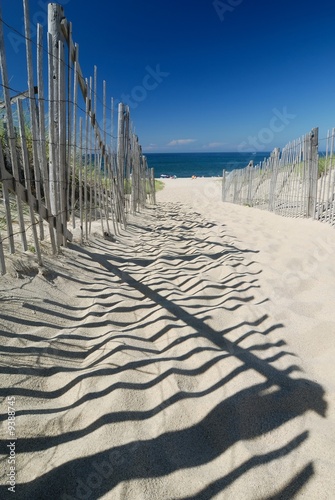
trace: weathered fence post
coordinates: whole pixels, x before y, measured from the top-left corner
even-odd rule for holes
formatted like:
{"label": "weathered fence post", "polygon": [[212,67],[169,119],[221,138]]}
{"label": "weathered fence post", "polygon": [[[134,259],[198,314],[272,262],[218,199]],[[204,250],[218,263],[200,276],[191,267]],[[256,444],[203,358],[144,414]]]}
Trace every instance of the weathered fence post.
{"label": "weathered fence post", "polygon": [[154,168],[152,168],[150,169],[151,181],[151,188],[152,204],[155,205],[156,205],[156,194],[155,177]]}
{"label": "weathered fence post", "polygon": [[11,254],[15,253],[15,248],[13,230],[11,211],[10,204],[10,196],[9,191],[6,180],[9,176],[9,172],[6,170],[1,142],[0,140],[0,177],[2,184],[2,191],[4,206],[5,211],[6,215],[7,237],[9,246],[9,251]]}
{"label": "weathered fence post", "polygon": [[123,218],[125,201],[124,198],[124,181],[125,159],[125,140],[124,136],[125,120],[125,107],[123,103],[119,103],[118,108],[118,121],[117,144],[117,162],[116,166],[117,170],[116,182],[115,185],[117,196],[117,201],[116,205],[117,213],[117,218],[118,222],[124,222],[124,216]]}
{"label": "weathered fence post", "polygon": [[0,233],[0,275],[2,275],[6,274],[6,268],[4,255],[2,242],[1,231]]}
{"label": "weathered fence post", "polygon": [[250,207],[252,204],[252,187],[253,173],[254,163],[252,159],[247,166],[248,176],[248,186],[247,199],[247,203]]}
{"label": "weathered fence post", "polygon": [[[19,99],[17,103],[18,110],[19,126],[19,130],[21,142],[22,159],[25,177],[25,183],[27,190],[27,195],[30,213],[31,223],[36,253],[38,260],[39,265],[43,265],[40,247],[37,231],[35,223],[34,210],[31,193],[32,194],[29,166],[29,160],[25,129],[24,115],[23,112],[22,103]],[[40,220],[42,221],[42,217]]]}
{"label": "weathered fence post", "polygon": [[316,209],[317,191],[318,169],[318,128],[313,128],[310,134],[310,138],[308,156],[308,173],[309,181],[308,204],[308,216],[315,218]]}
{"label": "weathered fence post", "polygon": [[233,176],[233,182],[234,188],[233,199],[233,203],[238,203],[238,177],[239,171],[237,170],[235,170],[232,172]]}
{"label": "weathered fence post", "polygon": [[122,200],[124,199],[124,165],[125,153],[124,148],[125,144],[124,135],[124,112],[125,112],[123,103],[119,103],[118,108],[118,125],[117,148],[117,161],[118,177],[120,184],[120,189]]}
{"label": "weathered fence post", "polygon": [[222,176],[222,201],[225,201],[225,169],[223,169]]}
{"label": "weathered fence post", "polygon": [[[38,130],[35,97],[34,78],[33,65],[31,36],[30,31],[29,7],[28,0],[24,0],[23,4],[24,6],[24,23],[25,27],[26,49],[27,70],[28,76],[30,121],[31,125],[33,161],[34,168],[36,197],[38,201],[39,208],[40,208],[42,199],[41,192],[42,188],[41,183],[41,175],[39,158],[38,153]],[[44,238],[44,234],[43,219],[39,213],[39,219],[40,237],[42,241]]]}
{"label": "weathered fence post", "polygon": [[37,58],[38,88],[38,109],[39,131],[39,147],[43,181],[44,195],[45,202],[48,212],[48,226],[52,248],[54,254],[58,253],[55,238],[55,233],[53,225],[51,221],[52,212],[50,202],[50,192],[49,194],[50,183],[48,166],[46,142],[45,117],[45,94],[44,89],[43,66],[43,56],[44,52],[43,39],[43,29],[41,25],[37,25],[37,35],[38,39]]}
{"label": "weathered fence post", "polygon": [[133,137],[133,144],[132,177],[132,183],[131,187],[132,195],[132,209],[133,213],[136,213],[139,201],[139,183],[138,174],[140,166],[140,158],[139,149],[138,138],[135,134]]}
{"label": "weathered fence post", "polygon": [[271,154],[272,172],[270,183],[269,207],[270,212],[271,211],[275,211],[276,205],[276,191],[278,172],[279,164],[280,150],[279,148],[275,148]]}
{"label": "weathered fence post", "polygon": [[68,200],[67,193],[67,170],[66,131],[66,102],[65,79],[64,45],[62,41],[59,41],[58,61],[59,65],[58,74],[59,78],[58,87],[58,118],[59,122],[58,125],[58,145],[59,159],[58,163],[59,175],[58,179],[59,185],[59,189],[60,209],[61,213],[60,218],[63,228],[63,246],[65,247],[67,243],[66,235],[67,223],[67,214],[68,210],[67,201]]}
{"label": "weathered fence post", "polygon": [[51,2],[48,6],[48,31],[51,36],[51,45],[49,49],[52,60],[51,67],[49,65],[49,93],[51,90],[50,86],[52,85],[52,96],[49,96],[52,103],[52,117],[49,112],[50,132],[50,143],[51,143],[49,164],[50,192],[50,201],[51,209],[54,215],[58,215],[57,213],[60,202],[58,195],[57,182],[60,178],[58,165],[59,153],[57,145],[58,141],[59,121],[59,110],[57,104],[59,93],[59,84],[58,63],[57,65],[59,51],[58,47],[63,38],[61,27],[61,22],[64,17],[64,12],[62,6]]}

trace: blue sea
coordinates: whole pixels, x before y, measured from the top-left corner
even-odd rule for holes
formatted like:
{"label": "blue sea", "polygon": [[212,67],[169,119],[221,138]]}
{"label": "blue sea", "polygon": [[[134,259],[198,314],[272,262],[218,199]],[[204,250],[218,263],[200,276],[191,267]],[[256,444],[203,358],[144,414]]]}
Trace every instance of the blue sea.
{"label": "blue sea", "polygon": [[205,177],[222,176],[223,169],[229,171],[246,167],[252,159],[255,165],[269,157],[270,153],[266,153],[224,152],[222,153],[147,153],[146,155],[149,167],[154,169],[155,178],[159,178],[162,175],[175,176],[178,178],[189,178],[193,175],[200,177]]}

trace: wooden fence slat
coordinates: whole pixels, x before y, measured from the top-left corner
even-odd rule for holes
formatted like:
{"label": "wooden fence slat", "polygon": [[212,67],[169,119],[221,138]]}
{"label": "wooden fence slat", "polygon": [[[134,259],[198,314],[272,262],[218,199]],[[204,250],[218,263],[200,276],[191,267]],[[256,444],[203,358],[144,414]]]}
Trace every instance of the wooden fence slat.
{"label": "wooden fence slat", "polygon": [[83,206],[82,185],[82,173],[83,163],[82,159],[83,143],[83,121],[82,117],[80,117],[79,122],[79,126],[80,148],[80,152],[78,166],[79,172],[78,177],[79,175],[79,212],[80,224],[81,240],[81,244],[83,241]]}
{"label": "wooden fence slat", "polygon": [[88,171],[87,173],[88,167],[88,158],[89,152],[88,148],[89,142],[89,99],[86,95],[86,107],[85,120],[86,118],[85,127],[85,162],[84,169],[85,167],[84,174],[84,195],[85,217],[85,235],[86,241],[88,238],[88,202],[87,183]]}
{"label": "wooden fence slat", "polygon": [[[44,89],[43,66],[43,27],[38,23],[37,30],[38,43],[37,46],[37,62],[38,84],[38,99],[39,109],[38,107],[39,115],[38,114],[39,122],[39,137],[40,159],[40,163],[43,173],[43,186],[45,203],[49,213],[51,213],[50,194],[49,190],[50,184],[46,145],[47,142],[45,128],[45,100]],[[53,254],[57,254],[57,248],[55,240],[55,232],[53,226],[49,222],[48,227]]]}
{"label": "wooden fence slat", "polygon": [[124,200],[124,174],[125,164],[124,166],[125,161],[124,138],[124,133],[125,123],[124,125],[125,117],[124,119],[125,112],[125,108],[123,103],[119,103],[118,108],[118,133],[117,154],[117,158],[118,178],[120,185],[119,187],[122,201]]}
{"label": "wooden fence slat", "polygon": [[[4,187],[13,193],[19,198],[21,202],[28,203],[28,195],[27,190],[21,183],[17,182],[11,173],[5,170],[5,174],[1,176],[1,181]],[[46,221],[50,221],[54,228],[57,228],[58,218],[49,213],[47,208],[42,204],[40,206],[38,201],[31,193],[31,199],[35,212],[39,211],[42,217]],[[64,235],[68,241],[72,241],[73,237],[72,233],[65,227],[61,226],[60,230],[60,234]],[[0,155],[0,167],[1,165],[1,153]]]}
{"label": "wooden fence slat", "polygon": [[102,192],[106,222],[107,230],[108,234],[110,234],[109,217],[108,191],[109,187],[108,165],[107,142],[107,121],[106,117],[107,115],[106,92],[106,82],[104,79],[103,84],[103,139],[105,146],[105,151],[103,155],[104,168],[103,169],[104,185],[102,188]]}
{"label": "wooden fence slat", "polygon": [[98,216],[97,217],[98,211],[98,205],[100,205],[100,196],[98,184],[99,184],[98,173],[97,171],[99,163],[97,153],[98,153],[97,136],[97,124],[96,120],[97,106],[97,66],[94,66],[93,95],[93,123],[94,123],[92,132],[94,132],[93,136],[94,146],[94,183],[93,181],[94,189],[94,220],[97,220]]}
{"label": "wooden fence slat", "polygon": [[111,130],[110,145],[111,155],[115,154],[114,153],[114,98],[111,98],[111,117],[110,115],[111,121]]}
{"label": "wooden fence slat", "polygon": [[[58,146],[59,158],[58,162],[59,168],[59,178],[58,185],[59,183],[60,206],[60,217],[63,227],[67,227],[67,213],[68,209],[67,202],[67,172],[66,149],[66,107],[65,78],[64,46],[60,40],[59,42],[58,47],[58,63],[59,67],[58,72],[59,77],[58,94],[58,115],[59,119],[58,124]],[[63,245],[67,246],[67,241],[63,233]]]}
{"label": "wooden fence slat", "polygon": [[58,127],[58,108],[57,104],[58,92],[58,71],[56,70],[58,57],[54,56],[53,39],[52,34],[48,32],[48,82],[49,104],[49,111],[48,115],[49,123],[49,180],[50,186],[49,190],[50,196],[50,203],[52,215],[56,218],[57,223],[55,228],[57,249],[59,250],[61,241],[60,240],[60,232],[61,222],[59,218],[59,204],[57,184],[58,166],[58,150],[57,145],[58,133],[57,135]]}
{"label": "wooden fence slat", "polygon": [[64,223],[63,219],[64,215],[62,211],[63,181],[64,170],[62,165],[64,154],[64,142],[62,138],[64,133],[59,129],[63,127],[66,128],[66,124],[65,120],[60,124],[59,112],[63,112],[60,102],[60,95],[64,93],[58,88],[62,85],[63,67],[60,61],[60,53],[64,38],[62,34],[61,25],[61,21],[64,17],[64,11],[61,5],[52,2],[48,6],[48,41],[49,65],[49,99],[50,109],[49,118],[51,118],[49,123],[50,147],[50,160],[49,164],[51,183],[50,193],[51,197],[51,206],[57,222],[56,234],[58,250],[64,242],[62,235],[61,228]]}
{"label": "wooden fence slat", "polygon": [[[28,202],[31,222],[31,225],[36,253],[39,265],[43,265],[40,247],[39,238],[38,238],[32,198],[31,184],[29,168],[29,161],[27,145],[25,131],[25,125],[22,106],[22,101],[18,99],[17,103],[19,122],[19,128],[21,143],[23,165],[25,177],[25,183],[27,191]],[[39,208],[40,206],[40,199],[39,202]],[[42,222],[44,220],[41,218]]]}
{"label": "wooden fence slat", "polygon": [[[16,149],[16,140],[14,126],[9,89],[9,83],[5,50],[3,27],[2,22],[0,22],[0,68],[3,85],[3,91],[6,113],[9,137],[8,136],[9,141],[11,161],[14,176],[16,180],[19,180],[19,171],[17,154]],[[27,243],[25,231],[25,227],[22,206],[20,198],[17,195],[16,202],[18,214],[21,240],[23,251],[27,251]],[[0,11],[0,18],[1,16],[1,9]]]}
{"label": "wooden fence slat", "polygon": [[317,210],[316,217],[318,220],[327,222],[329,212],[330,204],[329,196],[330,194],[330,183],[332,174],[331,169],[331,159],[330,136],[330,132],[328,129],[326,140],[326,153],[324,158],[324,171],[320,173],[318,181],[317,206]]}
{"label": "wooden fence slat", "polygon": [[[335,194],[335,170],[334,151],[335,129],[333,128],[331,132],[327,141],[328,145],[329,155],[329,162],[328,185],[328,190],[326,194],[326,199],[325,201],[327,205],[327,221],[328,223],[331,216],[332,208],[334,208],[335,200],[334,198]],[[330,219],[333,220],[333,218]]]}
{"label": "wooden fence slat", "polygon": [[327,210],[326,207],[326,186],[328,178],[327,171],[327,167],[329,159],[329,130],[327,133],[326,145],[325,164],[325,168],[321,175],[321,176],[318,182],[317,199],[317,203],[316,218],[321,221],[326,215]]}
{"label": "wooden fence slat", "polygon": [[334,146],[335,134],[335,128],[332,129],[331,139],[330,152],[331,156],[332,172],[332,184],[330,190],[331,196],[330,193],[328,199],[330,200],[331,198],[331,208],[329,218],[331,223],[334,224],[335,222],[335,150]]}
{"label": "wooden fence slat", "polygon": [[[93,169],[92,166],[93,144],[94,144],[94,132],[91,125],[89,132],[89,164],[90,168],[89,183],[90,193],[89,208],[89,234],[91,234],[92,220],[92,213],[95,204],[93,200],[94,200],[95,191],[93,183],[94,183],[94,161],[93,164]],[[92,91],[93,79],[94,78],[90,77],[89,82],[89,117],[92,126]]]}
{"label": "wooden fence slat", "polygon": [[[28,77],[29,99],[30,119],[32,138],[32,142],[33,164],[35,180],[35,188],[36,196],[40,207],[42,198],[41,193],[41,176],[38,152],[38,138],[39,134],[37,128],[37,118],[35,98],[34,83],[33,60],[30,27],[29,5],[27,0],[23,0],[24,12],[24,21],[26,45],[26,56]],[[44,238],[44,233],[43,220],[40,214],[38,214],[40,235],[42,241]]]}
{"label": "wooden fence slat", "polygon": [[[69,22],[63,17],[60,23],[60,28],[69,48],[69,51],[72,62],[76,61],[75,60],[75,46],[72,39],[72,33],[70,29]],[[88,94],[87,83],[84,78],[82,72],[80,65],[77,59],[77,69],[78,79],[79,85],[81,89],[84,102]]]}
{"label": "wooden fence slat", "polygon": [[[77,68],[79,53],[79,46],[76,44],[75,49],[74,58],[74,73],[73,96],[73,121],[72,144],[72,175],[71,198],[71,203],[72,223],[74,229],[76,226],[75,207],[76,173],[77,151],[77,118],[78,96],[78,68]],[[79,178],[79,190],[81,191],[81,183]],[[82,228],[82,212],[80,215],[81,225]],[[80,166],[78,174],[81,178]],[[82,151],[80,148],[80,158],[82,155]],[[79,196],[81,201],[81,192],[80,192]],[[82,133],[82,129],[80,133]]]}
{"label": "wooden fence slat", "polygon": [[112,216],[112,220],[114,232],[115,235],[119,234],[116,214],[115,202],[116,203],[115,189],[114,180],[114,155],[112,150],[108,160],[107,166],[108,172],[108,176],[109,188],[108,193],[110,208]]}
{"label": "wooden fence slat", "polygon": [[318,161],[318,129],[314,128],[310,134],[309,153],[309,175],[310,183],[309,190],[308,213],[309,217],[315,218],[317,192]]}
{"label": "wooden fence slat", "polygon": [[[75,160],[72,157],[72,127],[71,112],[72,94],[73,96],[72,87],[72,74],[73,68],[71,55],[69,49],[67,52],[66,64],[66,68],[65,72],[67,75],[67,87],[66,92],[67,94],[65,98],[67,102],[66,108],[67,118],[66,151],[66,177],[67,187],[66,191],[67,199],[67,219],[69,219],[70,210],[73,214],[74,207],[72,210],[71,199],[72,201],[70,185],[71,177],[73,173],[73,165],[71,166],[71,159],[75,164]],[[69,28],[70,38],[72,38],[72,23],[68,22]],[[64,57],[64,68],[65,66],[65,55]]]}
{"label": "wooden fence slat", "polygon": [[6,273],[6,267],[4,254],[3,247],[1,232],[0,230],[0,273],[1,275],[5,275]]}
{"label": "wooden fence slat", "polygon": [[6,171],[5,166],[3,153],[1,141],[0,142],[0,173],[2,185],[4,205],[5,209],[6,216],[7,236],[9,244],[9,250],[11,254],[15,253],[15,245],[14,241],[12,221],[10,203],[9,189],[8,189],[6,180],[10,178],[10,174]]}
{"label": "wooden fence slat", "polygon": [[100,154],[96,156],[98,157],[97,161],[97,169],[98,167],[97,176],[97,184],[99,212],[99,216],[101,225],[101,230],[103,235],[105,233],[104,228],[104,214],[106,213],[104,203],[102,189],[102,178],[101,174],[102,164],[102,155]]}

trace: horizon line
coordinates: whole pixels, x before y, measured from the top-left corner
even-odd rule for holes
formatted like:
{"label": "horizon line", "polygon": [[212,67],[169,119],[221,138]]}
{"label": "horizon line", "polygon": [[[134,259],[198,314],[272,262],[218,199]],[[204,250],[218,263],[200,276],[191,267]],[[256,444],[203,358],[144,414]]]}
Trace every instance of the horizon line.
{"label": "horizon line", "polygon": [[254,155],[259,154],[265,154],[273,152],[271,151],[261,151],[257,152],[251,151],[173,151],[175,152],[168,151],[170,152],[159,151],[155,152],[151,151],[145,152],[147,151],[143,151],[143,154],[200,154],[198,153],[205,154],[222,154],[226,153],[243,154],[250,154]]}

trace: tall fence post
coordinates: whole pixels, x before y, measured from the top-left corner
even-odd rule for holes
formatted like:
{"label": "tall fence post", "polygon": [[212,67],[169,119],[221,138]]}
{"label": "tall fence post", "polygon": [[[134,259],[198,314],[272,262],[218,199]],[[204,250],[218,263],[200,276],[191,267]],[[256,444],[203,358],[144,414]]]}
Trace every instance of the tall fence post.
{"label": "tall fence post", "polygon": [[225,169],[223,169],[222,176],[222,201],[225,201],[225,179],[226,181],[225,176]]}
{"label": "tall fence post", "polygon": [[[38,152],[38,136],[37,113],[35,99],[34,77],[33,64],[30,22],[29,7],[28,0],[24,0],[24,20],[26,44],[27,76],[28,75],[30,120],[32,137],[32,147],[35,183],[36,199],[37,197],[39,208],[41,205],[42,197],[41,192],[42,188],[41,183],[41,173]],[[40,214],[39,219],[40,237],[42,241],[44,238],[43,220]]]}
{"label": "tall fence post", "polygon": [[247,203],[250,207],[252,204],[252,187],[253,173],[254,163],[252,159],[247,166],[248,176],[248,186],[247,199]]}
{"label": "tall fence post", "polygon": [[121,196],[121,201],[124,205],[124,180],[125,158],[125,140],[124,136],[125,118],[124,113],[125,115],[125,109],[123,103],[119,103],[118,108],[118,126],[117,149],[117,161],[118,177],[120,184],[119,188]]}
{"label": "tall fence post", "polygon": [[6,274],[6,268],[4,255],[2,242],[1,231],[0,233],[0,275],[2,275]]}
{"label": "tall fence post", "polygon": [[310,134],[310,138],[308,156],[308,171],[309,181],[308,204],[308,216],[314,218],[316,213],[317,190],[318,174],[318,128],[313,128]]}
{"label": "tall fence post", "polygon": [[235,170],[231,173],[233,173],[233,183],[234,187],[233,198],[233,203],[238,203],[238,179],[239,171],[237,170]]}
{"label": "tall fence post", "polygon": [[151,175],[151,183],[152,181],[151,190],[152,202],[155,206],[156,204],[156,194],[155,177],[154,168],[152,168],[150,169]]}
{"label": "tall fence post", "polygon": [[59,233],[61,221],[60,214],[61,204],[59,184],[58,183],[61,178],[61,173],[59,170],[59,162],[62,153],[59,150],[59,132],[60,128],[59,117],[59,66],[58,62],[59,56],[59,46],[63,38],[61,27],[61,22],[64,17],[64,12],[61,5],[51,2],[48,6],[48,15],[49,51],[49,97],[51,101],[51,105],[49,111],[49,141],[50,145],[49,150],[49,174],[50,186],[49,190],[50,196],[50,204],[53,215],[57,217],[57,241],[58,247],[62,240]]}
{"label": "tall fence post", "polygon": [[58,169],[58,173],[60,209],[61,213],[60,218],[63,228],[63,242],[64,248],[67,244],[66,234],[67,222],[67,213],[68,209],[67,202],[67,179],[66,136],[66,105],[65,76],[64,46],[62,41],[59,41],[58,61],[59,65],[58,74],[59,78],[58,87],[58,118],[59,122],[58,135],[58,150],[59,154]]}
{"label": "tall fence post", "polygon": [[276,205],[276,192],[278,173],[279,164],[280,150],[279,148],[275,148],[272,153],[271,156],[272,170],[272,174],[270,182],[269,206],[269,211],[275,211]]}

